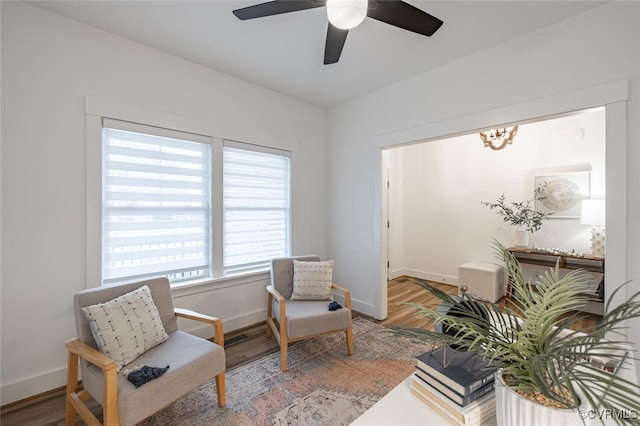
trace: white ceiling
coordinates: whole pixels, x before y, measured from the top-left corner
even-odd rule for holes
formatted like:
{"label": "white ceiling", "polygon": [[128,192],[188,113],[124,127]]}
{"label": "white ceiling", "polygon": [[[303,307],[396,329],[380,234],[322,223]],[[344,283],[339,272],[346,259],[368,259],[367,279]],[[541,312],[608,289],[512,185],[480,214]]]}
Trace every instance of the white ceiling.
{"label": "white ceiling", "polygon": [[40,7],[259,85],[323,107],[330,107],[528,33],[596,7],[604,3],[593,1],[440,1],[408,0],[411,4],[443,20],[444,24],[430,39],[369,18],[349,33],[339,63],[331,65],[322,65],[327,22],[325,7],[240,22],[231,10],[263,2],[242,0],[228,1],[213,0],[203,1],[102,1],[98,0],[66,1],[29,1]]}

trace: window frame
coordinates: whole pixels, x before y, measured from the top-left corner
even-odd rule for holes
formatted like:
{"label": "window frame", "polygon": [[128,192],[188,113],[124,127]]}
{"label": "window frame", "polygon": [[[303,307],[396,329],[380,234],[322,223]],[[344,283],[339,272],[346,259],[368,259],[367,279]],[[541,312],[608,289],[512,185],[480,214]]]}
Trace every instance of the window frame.
{"label": "window frame", "polygon": [[[119,268],[113,269],[114,277],[109,277],[108,258],[109,247],[116,249],[112,255],[126,261],[143,259],[151,261],[150,253],[132,251],[133,257],[127,255],[128,250],[121,250],[122,247],[131,248],[131,244],[141,245],[162,244],[167,240],[150,243],[148,238],[127,235],[122,242],[115,237],[116,245],[107,244],[109,230],[125,233],[129,231],[127,223],[117,220],[110,222],[108,218],[117,218],[123,215],[138,217],[143,211],[145,215],[152,211],[153,215],[180,214],[192,215],[192,210],[182,206],[170,207],[157,204],[169,201],[163,196],[159,196],[154,192],[139,192],[141,188],[155,188],[161,190],[172,187],[161,184],[160,175],[151,180],[149,173],[179,173],[183,177],[187,173],[202,179],[196,188],[202,191],[197,197],[190,200],[203,204],[197,208],[207,224],[196,240],[204,242],[204,255],[201,270],[203,276],[191,279],[177,279],[175,283],[206,279],[213,277],[212,258],[212,239],[213,235],[211,231],[213,206],[211,186],[213,178],[213,168],[216,162],[212,155],[212,137],[183,132],[107,118],[103,118],[102,157],[102,166],[108,168],[102,172],[102,219],[103,233],[101,237],[102,263],[102,285],[143,279],[163,273],[153,270],[161,265],[154,263],[151,271],[142,263],[133,267],[138,269],[138,275],[119,276],[123,270]],[[135,188],[135,194],[148,204],[144,207],[140,205],[129,205],[129,201],[137,199],[126,196],[122,198],[119,191],[112,192],[106,189],[114,185],[123,185],[127,188]],[[162,152],[171,146],[182,146],[200,155],[189,157],[167,157]],[[190,165],[197,165],[198,169],[188,168],[167,169],[166,160],[180,161],[185,158]],[[122,175],[128,170],[148,175],[144,180],[140,181],[140,175]],[[137,151],[141,146],[152,147],[162,147],[162,151],[144,149]],[[129,162],[125,158],[117,159],[135,153],[135,162]],[[110,207],[106,197],[115,196],[115,204]],[[181,271],[176,269],[170,269],[165,272],[170,276]],[[119,140],[135,143],[131,145],[120,145]],[[144,222],[156,226],[165,222]],[[181,249],[170,252],[174,255],[180,255]],[[184,237],[180,236],[176,241],[185,242]],[[171,222],[173,227],[184,222]],[[110,170],[118,175],[108,176]],[[153,240],[158,235],[148,236]],[[149,161],[156,163],[150,167]],[[116,161],[107,161],[112,158]],[[136,242],[132,242],[132,236]]]}
{"label": "window frame", "polygon": [[231,286],[253,281],[258,275],[263,278],[269,272],[267,266],[261,269],[225,275],[223,268],[223,151],[225,142],[251,150],[286,152],[289,156],[289,211],[287,248],[291,254],[293,237],[293,160],[295,145],[284,141],[272,146],[252,144],[214,136],[210,125],[196,122],[169,114],[123,105],[93,97],[85,97],[86,175],[86,288],[103,286],[102,271],[102,177],[102,139],[103,119],[113,119],[148,126],[202,135],[211,138],[211,191],[212,215],[210,224],[211,232],[211,277],[199,280],[172,283],[173,288],[196,286],[214,283],[221,286]]}
{"label": "window frame", "polygon": [[[292,179],[291,152],[279,149],[256,145],[225,139],[223,142],[223,162],[222,160],[223,176],[226,165],[224,162],[224,149],[228,148],[282,157],[287,159],[287,197],[288,205],[284,208],[286,219],[286,238],[285,245],[287,251],[279,256],[291,256],[292,232],[292,222],[291,218],[292,204]],[[265,270],[265,266],[249,266],[252,264],[243,264],[244,266],[240,267],[241,271],[227,274],[227,269],[237,269],[236,267],[224,265],[225,252],[222,255],[223,260],[222,271],[222,276],[230,276],[243,274],[242,269],[248,272],[255,271]],[[228,208],[225,204],[223,199],[222,208],[223,221]],[[223,229],[223,250],[225,249],[224,244],[226,237],[226,229]],[[223,177],[223,197],[224,199],[224,175]]]}

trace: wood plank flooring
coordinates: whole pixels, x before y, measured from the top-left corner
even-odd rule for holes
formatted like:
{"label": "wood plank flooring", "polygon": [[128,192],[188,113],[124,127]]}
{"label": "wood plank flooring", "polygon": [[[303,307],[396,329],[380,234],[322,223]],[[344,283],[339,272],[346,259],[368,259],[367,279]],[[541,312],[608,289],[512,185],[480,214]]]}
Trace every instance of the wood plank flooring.
{"label": "wood plank flooring", "polygon": [[[386,326],[426,327],[430,324],[425,319],[415,315],[415,311],[406,303],[413,303],[434,308],[440,301],[418,285],[413,278],[403,276],[390,281],[388,285],[388,317],[381,321],[354,312],[354,316],[360,316]],[[2,407],[0,414],[0,423],[4,426],[51,426],[58,425],[64,422],[64,389],[60,388],[29,399]],[[273,338],[266,338],[265,323],[242,329],[227,334],[227,339],[244,334],[248,339],[225,348],[227,366],[227,370],[248,363],[261,357],[278,351],[277,341]],[[600,319],[596,315],[585,315],[579,326],[584,327],[594,324]],[[449,285],[432,283],[451,295],[457,293],[457,287]]]}
{"label": "wood plank flooring", "polygon": [[[431,308],[435,308],[441,301],[424,289],[411,277],[402,276],[388,282],[388,315],[387,319],[378,322],[385,326],[398,326],[419,328],[423,327],[427,327],[431,325],[430,321],[416,314],[415,310],[406,304],[415,304]],[[457,294],[457,286],[433,283],[436,286],[449,294]]]}

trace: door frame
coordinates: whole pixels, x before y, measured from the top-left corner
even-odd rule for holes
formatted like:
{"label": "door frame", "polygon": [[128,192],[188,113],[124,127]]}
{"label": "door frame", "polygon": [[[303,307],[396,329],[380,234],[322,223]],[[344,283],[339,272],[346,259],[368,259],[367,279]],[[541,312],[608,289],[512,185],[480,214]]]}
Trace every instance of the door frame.
{"label": "door frame", "polygon": [[[604,281],[615,283],[627,282],[626,230],[627,214],[627,101],[629,97],[629,81],[622,80],[487,111],[378,135],[374,138],[379,166],[375,168],[375,203],[374,236],[377,243],[375,249],[376,263],[380,267],[373,273],[378,284],[374,289],[374,318],[381,320],[387,317],[388,306],[387,287],[388,235],[386,228],[388,210],[385,205],[387,194],[384,190],[386,175],[383,150],[467,134],[491,127],[533,122],[591,108],[604,107],[606,124],[606,217],[607,241],[606,250],[607,266]],[[613,289],[609,285],[605,290],[605,303],[609,300]],[[625,296],[620,293],[618,303],[612,300],[612,306],[616,306]]]}

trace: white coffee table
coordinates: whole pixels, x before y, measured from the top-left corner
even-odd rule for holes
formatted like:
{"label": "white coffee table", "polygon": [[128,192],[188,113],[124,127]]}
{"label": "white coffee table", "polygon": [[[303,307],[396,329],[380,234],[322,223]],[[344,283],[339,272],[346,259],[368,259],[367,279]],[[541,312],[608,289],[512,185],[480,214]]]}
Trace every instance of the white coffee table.
{"label": "white coffee table", "polygon": [[[411,393],[411,386],[412,376],[410,376],[402,382],[351,424],[353,426],[426,426],[449,426],[451,425],[438,414],[432,410]],[[483,424],[483,426],[496,426],[496,420],[495,416]]]}

